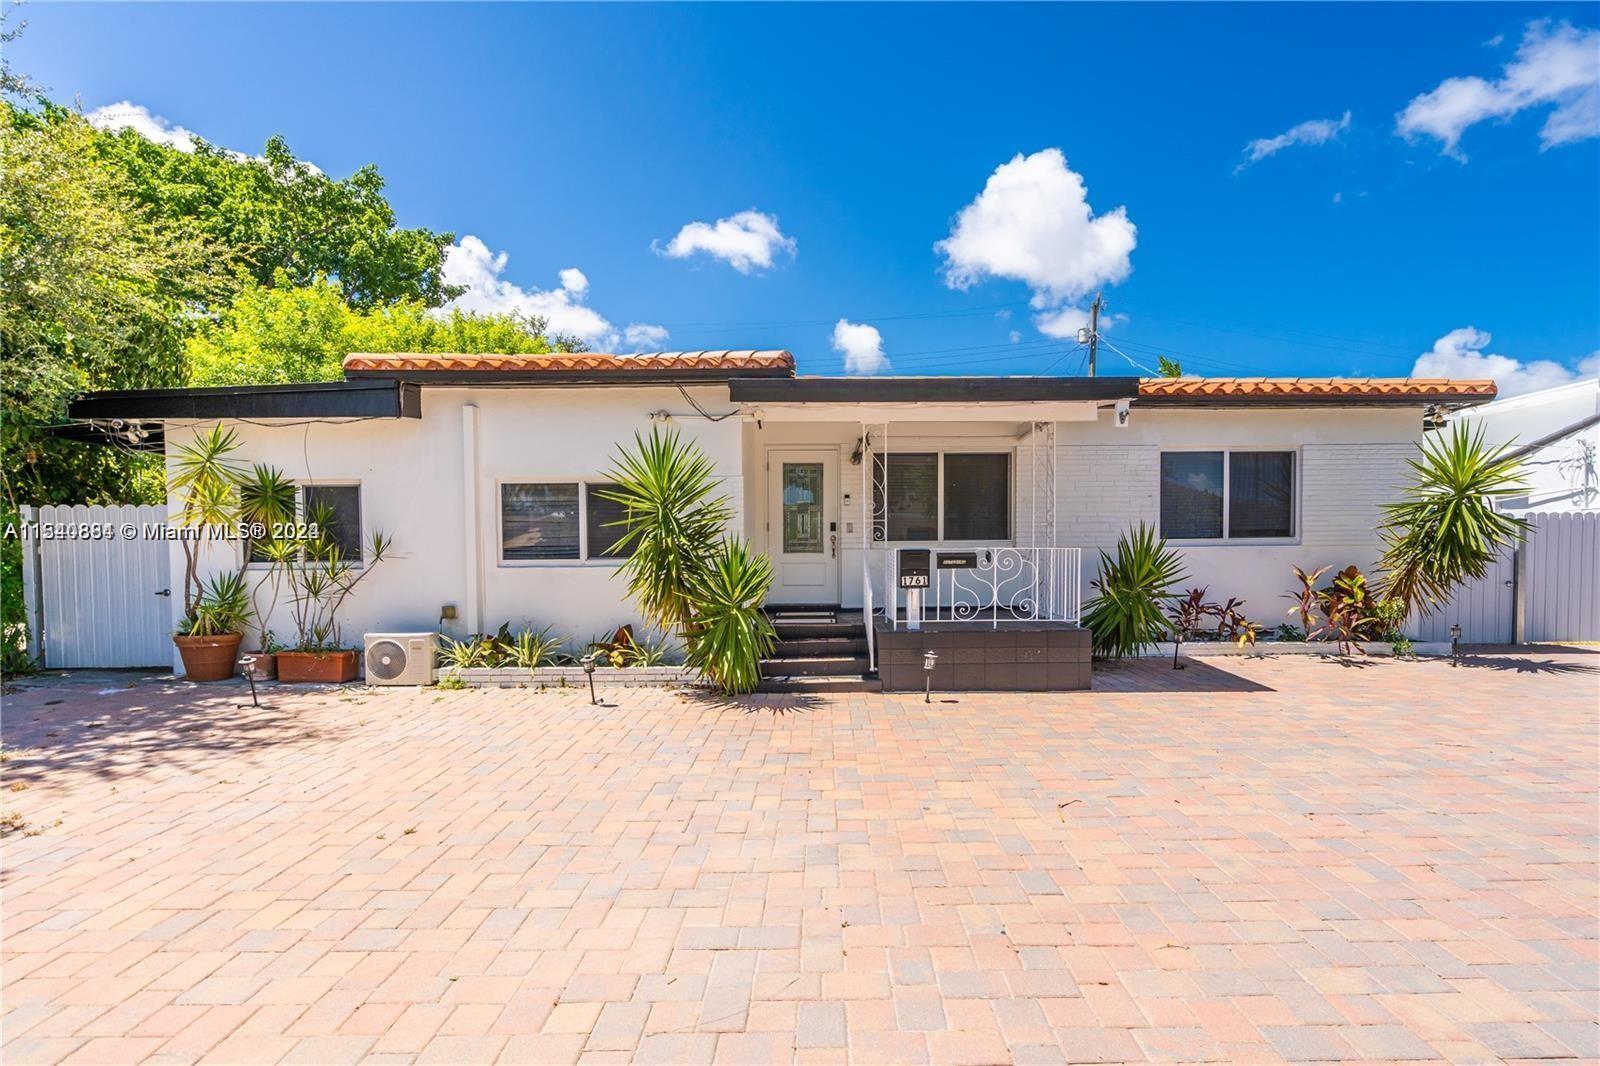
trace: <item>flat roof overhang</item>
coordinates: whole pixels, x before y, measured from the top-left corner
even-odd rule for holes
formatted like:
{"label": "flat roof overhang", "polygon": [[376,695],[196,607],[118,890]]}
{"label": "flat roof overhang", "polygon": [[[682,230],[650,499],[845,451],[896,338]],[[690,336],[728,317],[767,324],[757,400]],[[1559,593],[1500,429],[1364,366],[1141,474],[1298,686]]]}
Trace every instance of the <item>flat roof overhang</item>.
{"label": "flat roof overhang", "polygon": [[76,421],[154,421],[200,419],[274,418],[289,419],[324,418],[374,419],[421,418],[421,390],[416,384],[390,378],[381,380],[90,392],[69,403],[68,416]]}
{"label": "flat roof overhang", "polygon": [[1139,391],[1138,377],[811,377],[757,378],[742,376],[728,381],[732,402],[764,406],[782,404],[853,404],[857,405],[928,404],[1107,402],[1136,399]]}

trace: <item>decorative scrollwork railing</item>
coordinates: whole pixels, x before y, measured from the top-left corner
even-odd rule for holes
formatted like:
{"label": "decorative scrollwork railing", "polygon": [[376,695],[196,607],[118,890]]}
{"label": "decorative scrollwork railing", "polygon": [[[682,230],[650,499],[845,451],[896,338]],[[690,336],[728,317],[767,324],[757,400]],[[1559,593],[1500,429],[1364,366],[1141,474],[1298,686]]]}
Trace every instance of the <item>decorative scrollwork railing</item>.
{"label": "decorative scrollwork railing", "polygon": [[[1079,623],[1081,610],[1081,549],[1073,547],[1038,547],[996,546],[960,550],[975,557],[976,566],[945,569],[935,564],[922,600],[922,622],[986,623],[997,626],[1004,621],[1051,621]],[[883,611],[896,629],[904,619],[903,594],[898,585],[900,546],[883,551]],[[936,561],[940,553],[935,547],[933,557]]]}

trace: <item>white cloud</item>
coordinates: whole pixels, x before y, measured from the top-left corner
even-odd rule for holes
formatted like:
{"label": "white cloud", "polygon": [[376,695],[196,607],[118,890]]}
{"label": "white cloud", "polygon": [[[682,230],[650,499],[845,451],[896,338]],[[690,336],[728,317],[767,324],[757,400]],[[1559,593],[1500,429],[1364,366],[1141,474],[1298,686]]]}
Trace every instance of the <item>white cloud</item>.
{"label": "white cloud", "polygon": [[466,235],[447,250],[443,272],[445,284],[465,286],[466,290],[447,306],[469,312],[490,313],[515,313],[543,318],[550,333],[575,337],[598,351],[616,347],[620,342],[639,347],[658,347],[669,335],[662,326],[635,323],[620,331],[607,319],[584,302],[590,282],[577,267],[559,271],[560,286],[551,290],[526,289],[502,277],[509,258],[505,252],[494,253],[476,236]]}
{"label": "white cloud", "polygon": [[1506,119],[1528,108],[1553,106],[1541,130],[1541,149],[1600,136],[1600,30],[1579,30],[1565,21],[1553,27],[1547,20],[1530,22],[1513,60],[1505,65],[1499,80],[1491,82],[1477,76],[1449,77],[1433,90],[1415,97],[1397,117],[1397,132],[1411,140],[1423,134],[1441,140],[1444,153],[1465,161],[1458,144],[1466,128],[1490,118]]}
{"label": "white cloud", "polygon": [[739,272],[747,274],[771,268],[780,252],[787,252],[792,258],[796,253],[796,241],[781,232],[777,217],[754,210],[745,210],[712,223],[694,222],[686,224],[664,247],[654,242],[652,248],[665,257],[683,259],[702,252],[726,262]]}
{"label": "white cloud", "polygon": [[1432,349],[1418,358],[1411,372],[1414,377],[1445,377],[1463,379],[1491,378],[1497,382],[1500,397],[1509,396],[1557,386],[1600,374],[1600,350],[1581,360],[1576,370],[1552,360],[1521,361],[1512,357],[1485,351],[1492,339],[1490,334],[1469,326],[1450,331],[1435,342]]}
{"label": "white cloud", "polygon": [[152,113],[143,106],[125,100],[93,109],[85,116],[90,125],[109,132],[131,129],[147,140],[176,148],[184,153],[192,153],[199,137],[191,131]]}
{"label": "white cloud", "polygon": [[[114,133],[129,128],[147,140],[172,147],[184,153],[194,153],[197,143],[212,143],[190,130],[153,113],[143,106],[125,100],[94,109],[85,115],[86,121],[95,128]],[[228,156],[240,161],[263,161],[265,157],[211,145]],[[307,173],[320,175],[324,172],[314,164],[304,160],[296,160]]]}
{"label": "white cloud", "polygon": [[642,324],[631,324],[623,330],[625,345],[635,351],[651,351],[660,350],[670,334],[666,328],[658,325]]}
{"label": "white cloud", "polygon": [[1013,344],[1020,342],[1021,338],[1021,333],[1015,329],[1008,332],[1008,340]]}
{"label": "white cloud", "polygon": [[1037,329],[1047,336],[1055,338],[1075,339],[1080,328],[1087,326],[1089,318],[1088,311],[1075,306],[1070,305],[1057,310],[1034,316],[1034,323]]}
{"label": "white cloud", "polygon": [[1235,169],[1236,174],[1252,164],[1294,145],[1321,145],[1337,139],[1340,135],[1351,128],[1352,114],[1347,110],[1339,119],[1315,119],[1299,123],[1283,133],[1273,137],[1256,139],[1249,142],[1244,150],[1246,157]]}
{"label": "white cloud", "polygon": [[963,290],[990,277],[1022,281],[1030,287],[1038,328],[1052,336],[1071,318],[1085,314],[1071,305],[1100,285],[1118,283],[1131,272],[1131,256],[1138,232],[1122,206],[1096,216],[1092,211],[1083,177],[1069,168],[1061,150],[1051,147],[1028,156],[1019,155],[996,168],[977,197],[958,214],[948,237],[934,246],[944,258],[945,284]]}
{"label": "white cloud", "polygon": [[877,374],[889,369],[889,361],[884,353],[880,331],[871,325],[852,323],[842,317],[835,325],[832,335],[832,347],[844,355],[844,369],[847,374]]}

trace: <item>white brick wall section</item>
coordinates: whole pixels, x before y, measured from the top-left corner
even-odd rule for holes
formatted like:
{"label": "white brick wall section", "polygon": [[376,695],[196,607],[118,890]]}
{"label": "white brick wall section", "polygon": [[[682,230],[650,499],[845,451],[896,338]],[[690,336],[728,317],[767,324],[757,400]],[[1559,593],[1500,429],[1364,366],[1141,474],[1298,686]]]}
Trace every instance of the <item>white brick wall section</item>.
{"label": "white brick wall section", "polygon": [[1112,546],[1123,531],[1140,521],[1155,525],[1159,511],[1159,448],[1154,445],[1069,445],[1057,445],[1058,544],[1088,549]]}
{"label": "white brick wall section", "polygon": [[1406,461],[1417,454],[1416,446],[1410,442],[1330,445],[1307,445],[1303,448],[1301,500],[1302,540],[1308,543],[1358,544],[1371,543],[1376,550],[1379,540],[1377,530],[1383,519],[1382,505],[1396,501],[1410,471]]}

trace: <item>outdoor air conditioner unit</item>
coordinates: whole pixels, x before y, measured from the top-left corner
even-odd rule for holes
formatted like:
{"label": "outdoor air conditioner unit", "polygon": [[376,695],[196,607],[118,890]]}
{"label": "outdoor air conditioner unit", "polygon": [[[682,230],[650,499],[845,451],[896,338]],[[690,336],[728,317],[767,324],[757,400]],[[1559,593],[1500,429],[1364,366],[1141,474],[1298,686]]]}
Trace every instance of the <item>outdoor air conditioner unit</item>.
{"label": "outdoor air conditioner unit", "polygon": [[365,634],[365,666],[366,680],[369,685],[427,685],[432,683],[438,636],[435,632],[421,633],[381,634]]}

